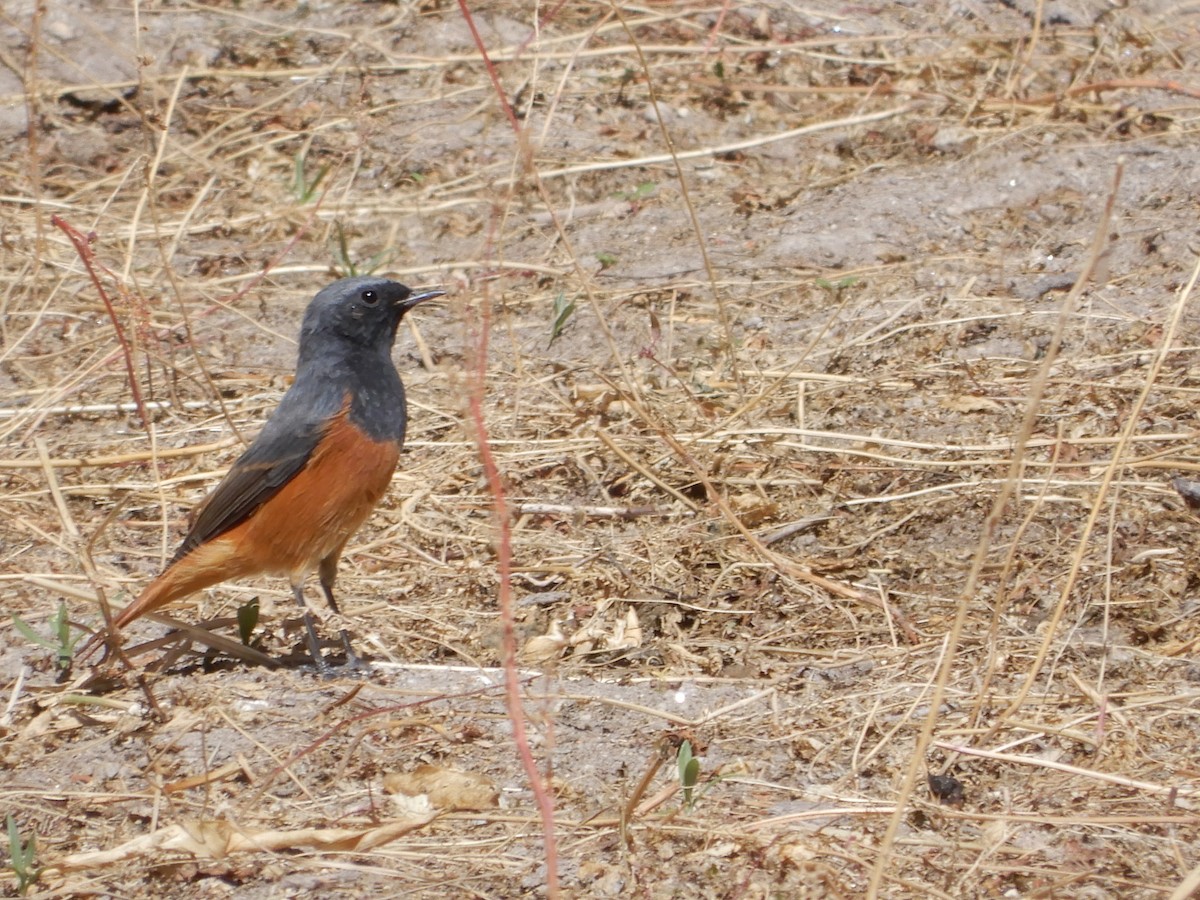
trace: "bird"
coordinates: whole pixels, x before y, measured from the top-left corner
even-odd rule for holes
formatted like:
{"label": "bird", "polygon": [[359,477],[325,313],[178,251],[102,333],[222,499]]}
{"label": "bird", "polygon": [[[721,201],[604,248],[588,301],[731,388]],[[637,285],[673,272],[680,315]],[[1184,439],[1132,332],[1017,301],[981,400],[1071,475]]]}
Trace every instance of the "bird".
{"label": "bird", "polygon": [[116,632],[148,613],[220,582],[261,574],[286,576],[303,614],[308,649],[314,665],[323,675],[329,672],[304,595],[304,583],[315,571],[328,606],[339,613],[333,590],[342,550],[385,495],[398,462],[408,422],[405,390],[391,354],[401,320],[416,305],[446,292],[436,289],[414,291],[403,284],[380,277],[358,276],[339,279],[318,292],[308,305],[302,321],[295,379],[259,434],[215,488],[193,512],[188,533],[165,569],[112,620],[109,632]]}

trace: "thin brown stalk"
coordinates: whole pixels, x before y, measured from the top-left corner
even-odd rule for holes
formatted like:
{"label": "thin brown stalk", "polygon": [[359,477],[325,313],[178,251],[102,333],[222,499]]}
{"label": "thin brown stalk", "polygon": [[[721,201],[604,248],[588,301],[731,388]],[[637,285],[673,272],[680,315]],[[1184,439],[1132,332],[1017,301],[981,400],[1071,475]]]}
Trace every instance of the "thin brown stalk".
{"label": "thin brown stalk", "polygon": [[85,237],[64,219],[56,214],[51,216],[51,223],[63,231],[74,247],[106,309],[118,340],[125,365],[128,381],[143,427],[150,430],[150,418],[145,406],[140,385],[134,371],[133,354],[121,323],[106,289],[100,279],[97,269],[102,269],[109,277],[114,277],[110,271],[97,261],[91,247],[92,237]]}
{"label": "thin brown stalk", "polygon": [[[1056,329],[1045,352],[1041,366],[1031,385],[1022,421],[1015,437],[1008,475],[996,496],[979,537],[968,576],[963,587],[947,637],[947,649],[940,661],[926,716],[907,767],[895,810],[881,839],[875,864],[872,869],[868,889],[868,897],[877,897],[890,863],[893,843],[918,781],[919,773],[927,767],[926,753],[932,742],[954,663],[957,657],[968,610],[977,593],[978,585],[991,549],[995,534],[1022,479],[1027,443],[1032,434],[1052,368],[1057,358],[1069,316],[1099,263],[1108,239],[1109,227],[1124,167],[1119,163],[1115,172],[1112,185],[1095,231],[1089,255],[1079,278],[1062,303]],[[1010,713],[1020,705],[1032,684],[1033,674],[1041,665],[1037,662],[1028,676],[1019,699],[1008,708]],[[1048,642],[1056,631],[1052,625],[1046,632]],[[1045,643],[1038,659],[1044,659]]]}
{"label": "thin brown stalk", "polygon": [[475,350],[476,358],[468,399],[472,430],[493,502],[493,512],[497,535],[495,546],[505,679],[505,699],[516,746],[541,816],[546,867],[546,885],[549,898],[557,898],[559,891],[557,841],[554,824],[554,802],[531,750],[518,675],[518,648],[515,631],[515,615],[512,591],[512,525],[505,488],[488,438],[483,406],[487,383],[488,334],[491,323],[490,301],[484,291],[479,317],[479,326]]}

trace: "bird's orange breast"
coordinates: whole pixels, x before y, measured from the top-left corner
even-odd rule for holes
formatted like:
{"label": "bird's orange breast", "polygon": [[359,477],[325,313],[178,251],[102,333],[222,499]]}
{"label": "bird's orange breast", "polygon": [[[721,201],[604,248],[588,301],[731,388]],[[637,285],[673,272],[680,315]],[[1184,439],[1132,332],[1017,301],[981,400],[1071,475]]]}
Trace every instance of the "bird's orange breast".
{"label": "bird's orange breast", "polygon": [[232,542],[249,559],[256,570],[267,573],[295,575],[312,571],[321,560],[339,550],[370,514],[388,488],[399,459],[399,445],[392,441],[373,441],[353,425],[344,409],[328,426],[307,464],[283,488],[243,523],[216,539],[214,543]]}

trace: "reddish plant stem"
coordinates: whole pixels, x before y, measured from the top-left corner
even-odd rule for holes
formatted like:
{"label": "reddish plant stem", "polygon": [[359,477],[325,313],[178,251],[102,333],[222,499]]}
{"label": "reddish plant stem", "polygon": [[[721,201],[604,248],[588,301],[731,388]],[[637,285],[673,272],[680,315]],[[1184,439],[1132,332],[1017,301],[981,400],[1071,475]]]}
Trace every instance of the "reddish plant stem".
{"label": "reddish plant stem", "polygon": [[[498,533],[496,554],[499,579],[498,598],[502,631],[503,665],[505,676],[505,700],[519,756],[539,810],[543,831],[547,895],[552,900],[559,897],[557,846],[554,823],[554,803],[546,784],[542,778],[530,747],[518,676],[517,653],[511,583],[511,521],[504,486],[488,440],[483,409],[483,400],[487,382],[488,337],[491,323],[491,308],[486,290],[483,295],[479,320],[479,334],[475,346],[476,357],[468,403],[476,443],[491,494]],[[521,125],[501,85],[498,73],[474,21],[467,0],[458,0],[460,10],[482,59],[496,95],[517,138],[518,146],[527,169],[531,168],[532,156]]]}
{"label": "reddish plant stem", "polygon": [[114,278],[113,273],[96,261],[90,242],[95,238],[86,237],[66,221],[57,215],[52,215],[50,221],[66,235],[73,245],[102,301],[112,322],[121,349],[132,394],[144,428],[149,429],[149,417],[142,395],[140,386],[135,375],[131,349],[111,300],[100,279],[97,268],[103,269],[106,274]]}
{"label": "reddish plant stem", "polygon": [[553,800],[539,771],[529,743],[518,675],[514,612],[511,584],[511,519],[503,483],[487,435],[483,406],[491,313],[490,303],[485,291],[479,317],[479,333],[476,345],[476,358],[468,404],[475,439],[491,495],[498,533],[496,549],[499,580],[498,600],[502,630],[503,667],[505,678],[505,701],[520,759],[535,798],[542,823],[548,896],[553,899],[559,896],[557,854]]}
{"label": "reddish plant stem", "polygon": [[488,54],[482,38],[478,31],[469,7],[467,0],[457,0],[462,16],[467,24],[493,86],[496,95],[515,133],[520,134],[521,130],[520,124],[500,82],[499,76],[495,66]]}

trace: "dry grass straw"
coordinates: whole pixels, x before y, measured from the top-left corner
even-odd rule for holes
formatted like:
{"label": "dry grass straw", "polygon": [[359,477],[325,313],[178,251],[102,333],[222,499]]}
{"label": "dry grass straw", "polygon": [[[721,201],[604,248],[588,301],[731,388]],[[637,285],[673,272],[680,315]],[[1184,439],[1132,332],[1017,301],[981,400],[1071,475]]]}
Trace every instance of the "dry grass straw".
{"label": "dry grass straw", "polygon": [[[456,14],[404,5],[368,7],[385,21],[273,22],[269,7],[236,10],[142,10],[144,34],[114,20],[105,27],[154,63],[94,78],[35,20],[0,19],[30,37],[19,99],[42,125],[0,168],[6,252],[1,263],[0,584],[8,609],[42,629],[64,596],[76,621],[99,624],[98,600],[132,594],[174,548],[184,516],[257,429],[287,383],[297,316],[346,246],[359,266],[379,256],[403,280],[459,287],[447,306],[417,315],[398,352],[413,401],[409,449],[387,502],[347,555],[339,584],[353,630],[387,675],[357,687],[318,685],[293,671],[174,669],[150,681],[168,724],[146,720],[133,686],[82,698],[79,681],[56,689],[43,653],[8,634],[0,751],[17,779],[0,797],[42,845],[52,889],[183,890],[191,864],[248,888],[293,871],[495,896],[496,885],[537,884],[544,853],[499,698],[495,505],[465,421],[477,299],[486,292],[493,316],[480,412],[509,502],[516,641],[553,677],[521,676],[534,756],[553,765],[558,853],[569,890],[703,891],[716,870],[745,892],[959,896],[1092,890],[1126,896],[1182,896],[1196,880],[1194,613],[1195,522],[1168,490],[1169,475],[1196,470],[1188,255],[1129,249],[1179,231],[1191,210],[1132,163],[1100,274],[1065,297],[1040,294],[1031,258],[1080,258],[1119,151],[1175,161],[1195,130],[1195,59],[1173,24],[1148,12],[1070,28],[996,14],[984,23],[911,10],[870,35],[798,32],[798,12],[763,7],[765,25],[732,9],[561,6],[535,28],[517,7],[497,7],[526,39],[485,20],[480,32],[523,138],[503,122],[477,52],[437,42]],[[410,833],[377,776],[420,760],[472,770],[509,789],[506,808],[447,813]],[[252,596],[261,599],[270,657],[295,642],[286,588],[271,580],[216,589],[171,614],[192,637]],[[92,232],[149,421],[139,422],[112,325],[51,213]],[[662,749],[685,739],[706,750],[701,798],[689,809]],[[166,50],[170,22],[184,34],[205,25],[226,55],[204,64]],[[971,205],[943,183],[990,191],[999,170],[1030,186],[1025,199]],[[922,786],[922,773],[945,772],[967,785],[962,807],[939,805]],[[825,232],[814,221],[842,228],[835,269],[819,269]],[[548,341],[557,296],[579,301],[561,337]],[[1038,366],[1058,321],[1063,349]],[[180,826],[220,822],[204,841]],[[268,854],[237,843],[270,834]]]}

